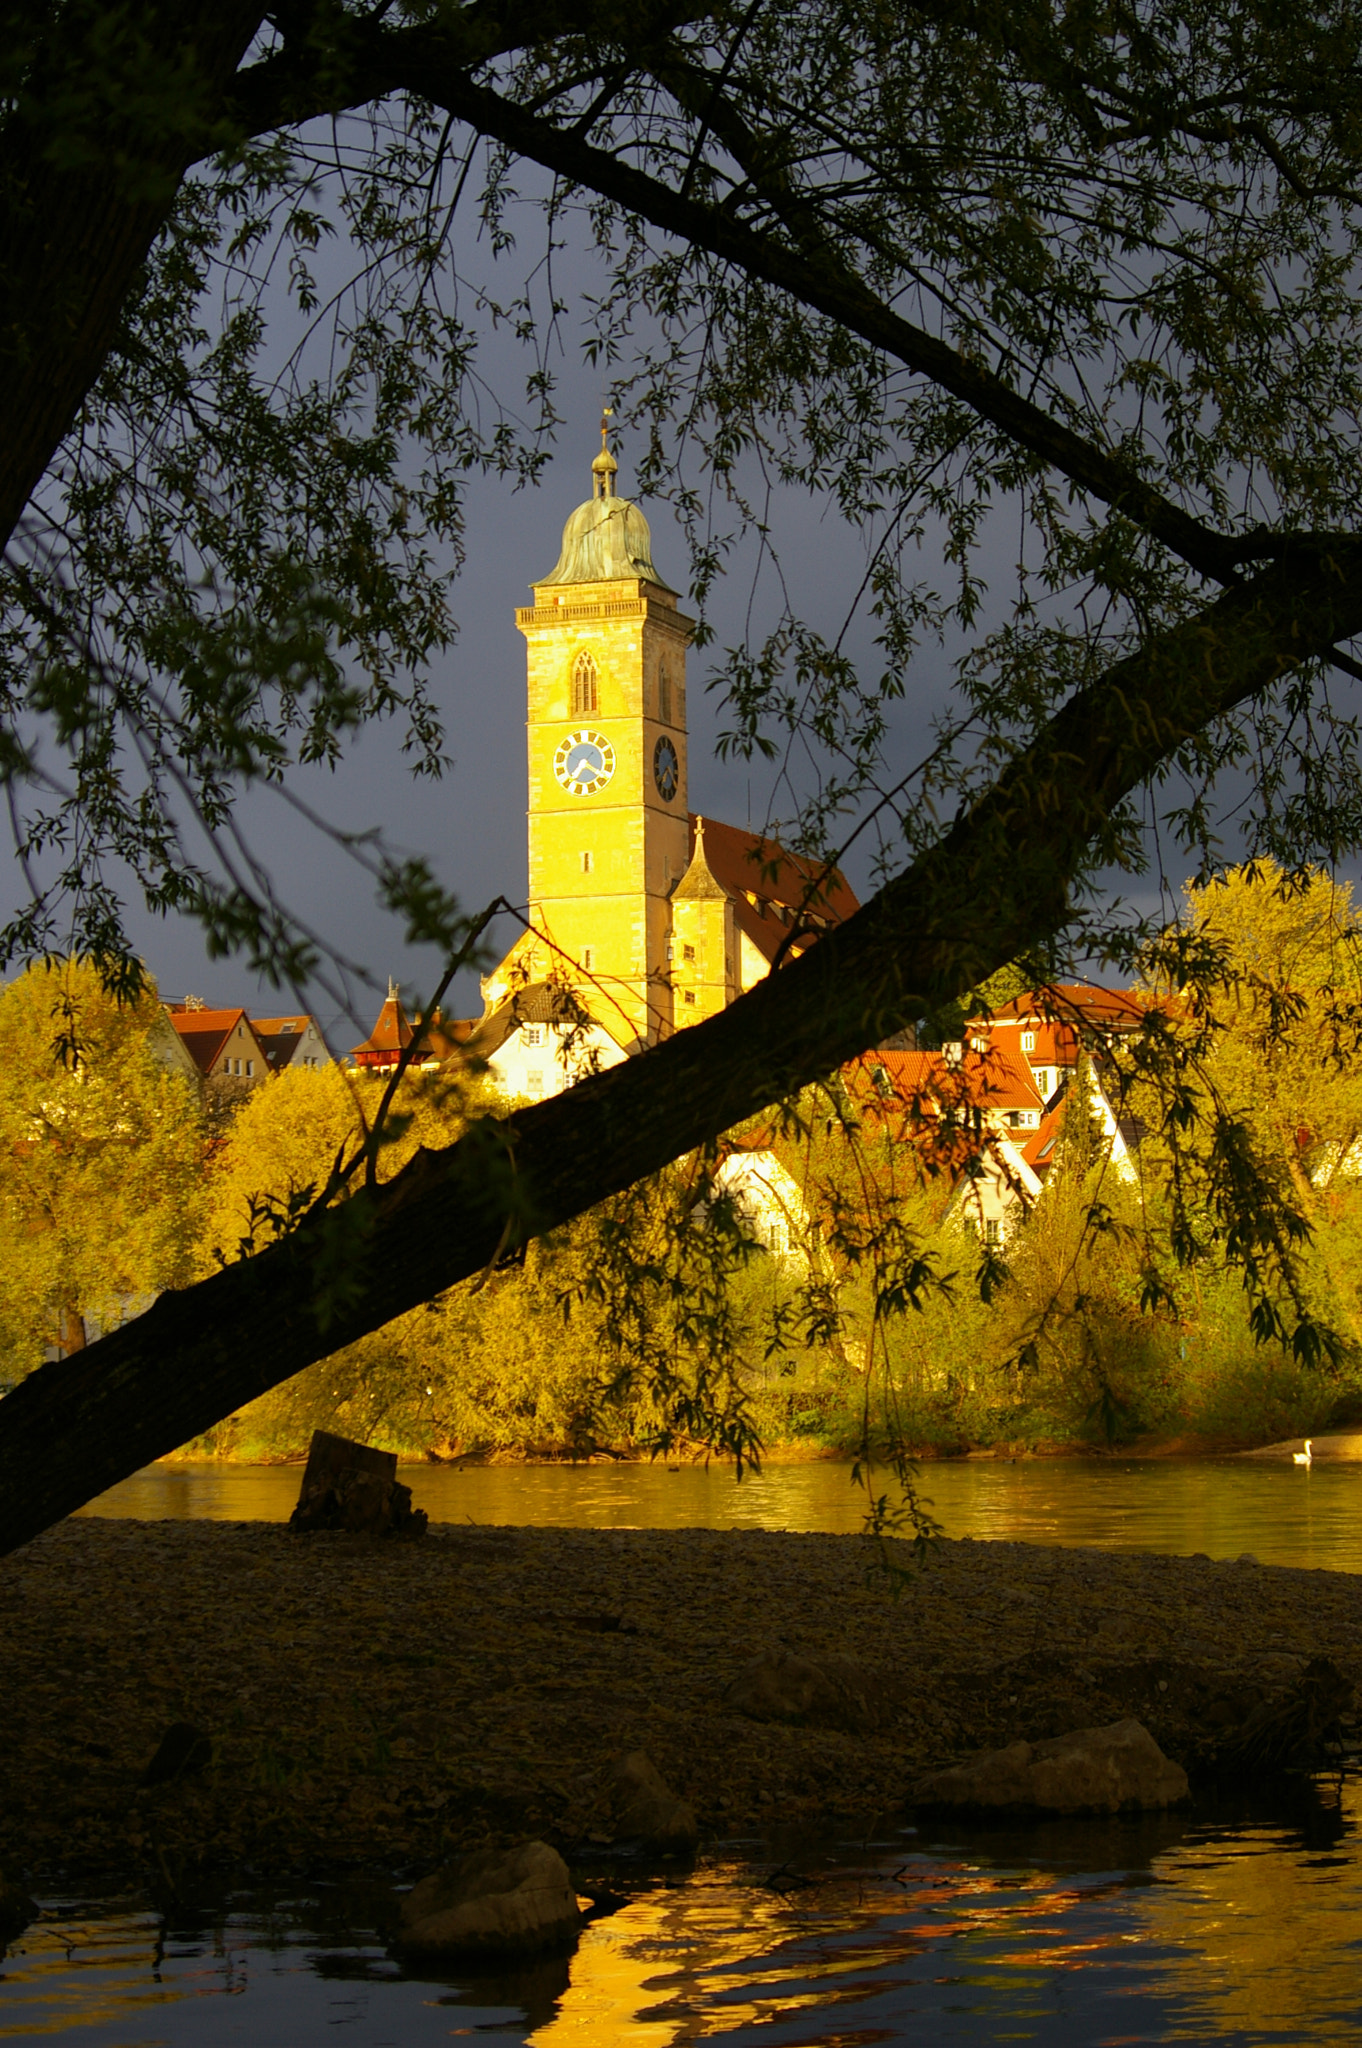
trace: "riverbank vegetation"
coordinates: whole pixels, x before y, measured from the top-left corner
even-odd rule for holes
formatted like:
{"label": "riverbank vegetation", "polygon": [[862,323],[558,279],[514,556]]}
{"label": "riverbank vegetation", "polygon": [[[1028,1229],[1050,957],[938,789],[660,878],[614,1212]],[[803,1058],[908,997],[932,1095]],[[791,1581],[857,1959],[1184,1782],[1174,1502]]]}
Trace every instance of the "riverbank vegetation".
{"label": "riverbank vegetation", "polygon": [[[687,1455],[696,1445],[744,1460],[781,1447],[894,1460],[982,1447],[1128,1447],[1172,1437],[1236,1446],[1362,1420],[1362,970],[1350,890],[1319,873],[1292,879],[1267,864],[1188,891],[1184,912],[1146,956],[1143,1028],[1090,1043],[1067,1089],[1047,1178],[996,1243],[980,1235],[970,1179],[986,1136],[978,1104],[932,1109],[864,1063],[568,1224],[265,1394],[189,1447],[196,1456],[299,1457],[316,1426],[431,1458]],[[146,996],[120,1007],[85,966],[31,969],[0,996],[1,1229],[0,1352],[13,1379],[90,1322],[132,1313],[156,1290],[254,1254],[292,1226],[384,1103],[384,1083],[336,1068],[284,1072],[251,1094],[224,1132],[205,1125],[188,1085],[157,1056],[158,1007]],[[440,1073],[405,1078],[373,1169],[386,1179],[424,1146],[447,1145],[488,1102],[477,1079]],[[784,1223],[773,1233],[752,1191],[779,1185]]]}

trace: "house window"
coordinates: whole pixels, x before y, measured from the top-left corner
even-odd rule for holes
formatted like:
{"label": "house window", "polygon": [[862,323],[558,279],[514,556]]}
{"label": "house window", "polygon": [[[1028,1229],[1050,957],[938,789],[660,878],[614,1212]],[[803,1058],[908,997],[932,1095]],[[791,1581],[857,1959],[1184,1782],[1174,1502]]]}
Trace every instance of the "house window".
{"label": "house window", "polygon": [[523,1042],[527,1048],[537,1048],[542,1044],[543,1040],[542,1026],[524,1026],[522,1032]]}
{"label": "house window", "polygon": [[574,665],[572,680],[572,711],[574,716],[597,712],[598,708],[598,675],[595,661],[588,652],[579,654]]}
{"label": "house window", "polygon": [[1036,1035],[1034,1031],[1026,1031],[1021,1034],[1021,1048],[1024,1053],[1032,1053],[1036,1048]]}
{"label": "house window", "polygon": [[683,946],[683,956],[686,961],[694,963],[696,956],[695,946],[687,944]]}
{"label": "house window", "polygon": [[247,1076],[254,1076],[254,1063],[252,1059],[247,1059],[246,1064],[246,1072]]}
{"label": "house window", "polygon": [[789,1248],[789,1234],[788,1227],[782,1222],[775,1222],[770,1227],[770,1250],[776,1253],[787,1253]]}
{"label": "house window", "polygon": [[583,873],[588,873],[592,872],[593,866],[593,853],[589,850],[584,850],[581,854],[581,868]]}
{"label": "house window", "polygon": [[984,1223],[984,1238],[986,1243],[992,1246],[997,1246],[1001,1241],[1001,1226],[998,1218],[987,1218]]}
{"label": "house window", "polygon": [[658,717],[661,722],[670,723],[672,715],[671,684],[669,672],[664,662],[658,668]]}
{"label": "house window", "polygon": [[694,991],[686,990],[683,998],[685,1005],[694,1006],[696,1001],[696,997]]}
{"label": "house window", "polygon": [[544,1077],[543,1070],[529,1070],[526,1077],[528,1091],[533,1094],[542,1095],[544,1086]]}
{"label": "house window", "polygon": [[1022,1126],[1024,1118],[1022,1112],[1014,1110],[1008,1113],[1007,1120],[1009,1128],[1018,1128]]}

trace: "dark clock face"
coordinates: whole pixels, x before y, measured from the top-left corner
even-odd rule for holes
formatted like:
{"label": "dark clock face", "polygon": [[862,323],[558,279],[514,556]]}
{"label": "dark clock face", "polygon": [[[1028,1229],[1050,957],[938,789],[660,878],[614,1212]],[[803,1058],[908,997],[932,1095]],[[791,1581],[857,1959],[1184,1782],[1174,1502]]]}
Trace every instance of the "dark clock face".
{"label": "dark clock face", "polygon": [[663,800],[669,802],[676,796],[679,784],[679,763],[676,749],[670,738],[663,736],[656,743],[653,759],[653,771],[656,787]]}
{"label": "dark clock face", "polygon": [[583,729],[569,733],[561,742],[554,754],[554,772],[562,787],[574,796],[585,796],[604,788],[614,774],[616,762],[614,748],[605,737],[594,731]]}

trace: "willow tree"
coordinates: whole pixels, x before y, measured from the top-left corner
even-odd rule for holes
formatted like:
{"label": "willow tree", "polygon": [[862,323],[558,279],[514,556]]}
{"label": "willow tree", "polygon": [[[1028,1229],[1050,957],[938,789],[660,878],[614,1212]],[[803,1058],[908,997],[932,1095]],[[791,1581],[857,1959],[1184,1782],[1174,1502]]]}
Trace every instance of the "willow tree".
{"label": "willow tree", "polygon": [[[1328,865],[1354,845],[1362,812],[1348,642],[1362,627],[1357,199],[1362,141],[1359,8],[1343,0],[1320,17],[1261,0],[1056,5],[1047,0],[806,0],[802,5],[404,0],[192,7],[183,0],[6,0],[0,74],[0,517],[5,525],[4,773],[34,892],[6,934],[10,956],[72,945],[132,979],[110,857],[129,863],[149,903],[202,919],[214,944],[288,980],[320,965],[272,880],[233,837],[240,789],[334,754],[366,719],[404,718],[417,769],[437,766],[441,734],[422,676],[453,628],[435,546],[457,547],[465,496],[534,473],[555,420],[540,351],[527,391],[487,399],[504,358],[463,315],[454,280],[476,237],[497,259],[478,299],[534,347],[573,314],[552,296],[559,251],[597,268],[585,339],[612,368],[619,408],[650,433],[644,488],[671,495],[690,526],[699,599],[727,558],[726,510],[769,475],[811,493],[862,533],[876,661],[859,667],[793,607],[763,642],[725,652],[731,746],[804,749],[822,768],[799,828],[815,850],[878,833],[882,883],[858,917],[711,1022],[384,1179],[358,1169],[288,1236],[25,1384],[0,1409],[0,1541],[11,1544],[256,1393],[982,981],[1009,959],[1127,958],[1138,928],[1115,899],[1153,857],[1214,871],[1223,802],[1248,818],[1248,850]],[[923,760],[896,753],[892,701],[964,634],[953,700]],[[365,852],[414,934],[459,952],[470,926],[422,868]],[[1018,566],[1009,591],[983,593],[981,550],[1002,524]],[[181,844],[182,804],[197,808],[221,859],[195,863]],[[279,332],[282,279],[299,326]]]}

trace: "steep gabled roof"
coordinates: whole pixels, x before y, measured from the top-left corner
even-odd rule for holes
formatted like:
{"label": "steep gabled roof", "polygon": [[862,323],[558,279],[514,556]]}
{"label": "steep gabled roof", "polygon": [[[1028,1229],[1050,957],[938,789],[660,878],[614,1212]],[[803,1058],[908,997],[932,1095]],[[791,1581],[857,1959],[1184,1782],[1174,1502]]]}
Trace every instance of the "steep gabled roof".
{"label": "steep gabled roof", "polygon": [[272,1069],[278,1071],[288,1067],[310,1024],[325,1047],[325,1039],[311,1014],[295,1011],[284,1017],[252,1019],[252,1023]]}
{"label": "steep gabled roof", "polygon": [[[733,901],[737,925],[770,963],[792,931],[800,932],[791,949],[802,950],[820,931],[847,920],[859,907],[858,900],[840,872],[783,849],[774,841],[705,816],[704,851],[708,872]],[[689,855],[693,859],[696,840],[696,816],[690,815]]]}
{"label": "steep gabled roof", "polygon": [[192,1008],[177,1003],[165,1006],[169,1019],[201,1075],[207,1077],[239,1024],[244,1024],[258,1046],[250,1020],[244,1008],[216,1010]]}

